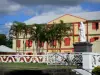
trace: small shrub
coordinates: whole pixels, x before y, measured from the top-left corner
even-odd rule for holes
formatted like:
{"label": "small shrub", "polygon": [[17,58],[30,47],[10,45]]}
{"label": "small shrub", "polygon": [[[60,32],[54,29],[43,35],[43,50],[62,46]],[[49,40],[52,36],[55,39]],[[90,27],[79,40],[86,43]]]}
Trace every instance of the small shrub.
{"label": "small shrub", "polygon": [[100,66],[95,67],[92,71],[92,73],[96,75],[100,75]]}

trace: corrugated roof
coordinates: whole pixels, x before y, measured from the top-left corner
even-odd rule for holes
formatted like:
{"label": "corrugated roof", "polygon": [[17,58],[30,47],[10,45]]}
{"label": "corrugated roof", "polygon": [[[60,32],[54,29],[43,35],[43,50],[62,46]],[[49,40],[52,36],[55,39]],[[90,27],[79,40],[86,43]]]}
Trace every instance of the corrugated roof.
{"label": "corrugated roof", "polygon": [[[50,14],[52,15],[44,15],[36,16],[28,20],[24,21],[24,23],[28,24],[32,24],[37,23],[38,24],[43,23],[47,23],[65,14],[56,15],[52,14],[54,15]],[[96,11],[92,12],[88,12],[76,13],[72,13],[71,15],[75,16],[86,19],[87,20],[100,20],[100,11]]]}
{"label": "corrugated roof", "polygon": [[100,20],[100,11],[95,11],[97,12],[89,12],[79,13],[73,14],[71,15],[77,16],[83,18],[87,20]]}
{"label": "corrugated roof", "polygon": [[0,48],[0,52],[16,52],[16,51],[10,48],[3,45],[1,45]]}
{"label": "corrugated roof", "polygon": [[57,18],[58,17],[63,16],[61,15],[48,15],[50,16],[44,15],[39,15],[41,16],[36,16],[29,19],[25,21],[24,22],[24,23],[29,24],[35,24],[35,23],[39,24],[43,23],[47,23],[52,20]]}

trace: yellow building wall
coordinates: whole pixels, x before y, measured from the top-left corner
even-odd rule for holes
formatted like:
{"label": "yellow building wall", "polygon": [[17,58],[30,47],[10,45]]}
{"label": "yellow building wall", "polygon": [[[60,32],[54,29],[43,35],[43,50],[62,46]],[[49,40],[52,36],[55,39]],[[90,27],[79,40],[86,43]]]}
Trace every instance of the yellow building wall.
{"label": "yellow building wall", "polygon": [[86,20],[78,17],[66,14],[66,15],[60,17],[56,19],[49,22],[48,23],[48,24],[59,23],[60,23],[60,20],[63,20],[64,23],[70,23],[79,22],[83,21],[82,22],[86,21]]}
{"label": "yellow building wall", "polygon": [[[73,31],[74,29],[74,35],[71,35],[70,37],[71,41],[70,42],[70,46],[64,46],[64,40],[62,40],[62,46],[61,47],[62,51],[61,49],[62,54],[64,52],[72,52],[73,50],[73,43],[79,42],[79,34],[78,23],[82,22],[80,21],[84,22],[86,29],[85,27],[86,31],[85,31],[87,35],[87,22],[88,24],[88,42],[89,40],[89,43],[91,38],[96,36],[100,37],[100,21],[99,24],[99,29],[97,30],[93,30],[92,27],[92,21],[90,22],[87,21],[86,23],[86,20],[81,18],[70,15],[65,15],[63,16],[58,18],[54,20],[49,22],[48,24],[59,23],[60,23],[60,20],[63,20],[64,23],[71,23],[75,26],[72,27],[74,27]],[[100,42],[97,42],[98,40],[94,42],[92,42],[93,46],[92,45],[93,50],[92,48],[93,52],[100,52],[99,48],[100,50]],[[24,34],[23,34],[20,36],[21,40],[20,38],[21,42],[21,47],[18,49],[17,47],[17,51],[18,50],[23,50],[23,40],[27,41],[26,40],[28,39],[23,39]],[[48,50],[49,48],[48,52],[60,52],[60,51],[56,49],[52,50],[50,49],[54,47],[51,47],[49,44],[48,46]],[[26,47],[26,51],[33,50],[37,49],[36,48],[32,46],[34,45],[35,47],[36,45],[35,46],[32,42],[33,45],[31,46],[33,47],[27,48]],[[16,39],[13,39],[13,49],[16,50]],[[44,50],[45,53],[47,49],[47,44],[46,41],[43,48]],[[59,48],[58,42],[56,48]],[[31,37],[29,36],[31,35],[27,35],[27,38]]]}
{"label": "yellow building wall", "polygon": [[[92,45],[93,43],[92,48],[92,52],[100,53],[100,35],[95,35],[93,36],[89,36],[89,41]],[[99,37],[99,39],[93,42],[90,42],[90,39],[94,37]]]}
{"label": "yellow building wall", "polygon": [[74,43],[79,42],[79,36],[74,36]]}
{"label": "yellow building wall", "polygon": [[89,34],[100,34],[100,20],[99,22],[99,29],[97,30],[92,29],[92,22],[88,22],[88,24],[89,30],[88,28]]}
{"label": "yellow building wall", "polygon": [[[56,19],[49,22],[48,23],[48,24],[59,23],[60,23],[60,19],[61,20],[65,23],[72,23],[74,26],[74,34],[77,34],[78,36],[78,30],[79,32],[78,27],[78,23],[82,22],[80,21],[85,22],[86,20],[75,16],[69,15],[68,14],[63,16],[62,16]],[[61,48],[62,48],[61,52],[72,52],[73,50],[72,51],[73,47],[73,43],[77,42],[78,40],[77,36],[76,38],[75,36],[73,41],[73,36],[70,36],[70,40],[71,38],[70,42],[70,46],[64,46],[64,41],[63,39],[62,44]],[[49,52],[52,52],[52,50],[49,50]]]}
{"label": "yellow building wall", "polygon": [[69,49],[65,50],[61,50],[62,51],[60,52],[60,50],[52,50],[48,50],[49,53],[55,52],[65,53],[72,52],[73,52],[72,49]]}
{"label": "yellow building wall", "polygon": [[[59,49],[59,44],[57,42],[56,48],[54,47],[50,47],[52,46],[48,45],[48,50],[49,48],[48,52],[62,52],[62,53],[65,52],[72,52],[73,46],[73,36],[69,36],[70,40],[70,45],[69,46],[65,46],[64,43],[64,39],[69,37],[64,37],[61,43],[61,51]],[[50,50],[51,49],[53,50]]]}
{"label": "yellow building wall", "polygon": [[79,34],[79,32],[78,23],[73,24],[74,26],[74,34]]}
{"label": "yellow building wall", "polygon": [[96,40],[96,41],[91,44],[93,44],[92,48],[92,52],[99,53],[100,53],[100,39],[98,40]]}

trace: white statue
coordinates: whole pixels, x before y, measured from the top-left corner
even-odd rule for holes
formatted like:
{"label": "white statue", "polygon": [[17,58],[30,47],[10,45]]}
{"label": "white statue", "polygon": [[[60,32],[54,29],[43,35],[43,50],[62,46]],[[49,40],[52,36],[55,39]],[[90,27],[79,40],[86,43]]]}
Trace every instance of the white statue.
{"label": "white statue", "polygon": [[86,42],[85,30],[85,26],[84,26],[83,22],[80,22],[79,34],[80,38],[80,42]]}

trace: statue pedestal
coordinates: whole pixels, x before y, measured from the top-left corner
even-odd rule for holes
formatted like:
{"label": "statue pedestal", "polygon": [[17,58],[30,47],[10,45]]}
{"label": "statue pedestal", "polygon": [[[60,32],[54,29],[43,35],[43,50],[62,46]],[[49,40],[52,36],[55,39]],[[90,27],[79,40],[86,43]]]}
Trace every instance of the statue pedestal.
{"label": "statue pedestal", "polygon": [[76,42],[74,45],[73,43],[74,47],[74,52],[92,52],[92,44],[88,42]]}

